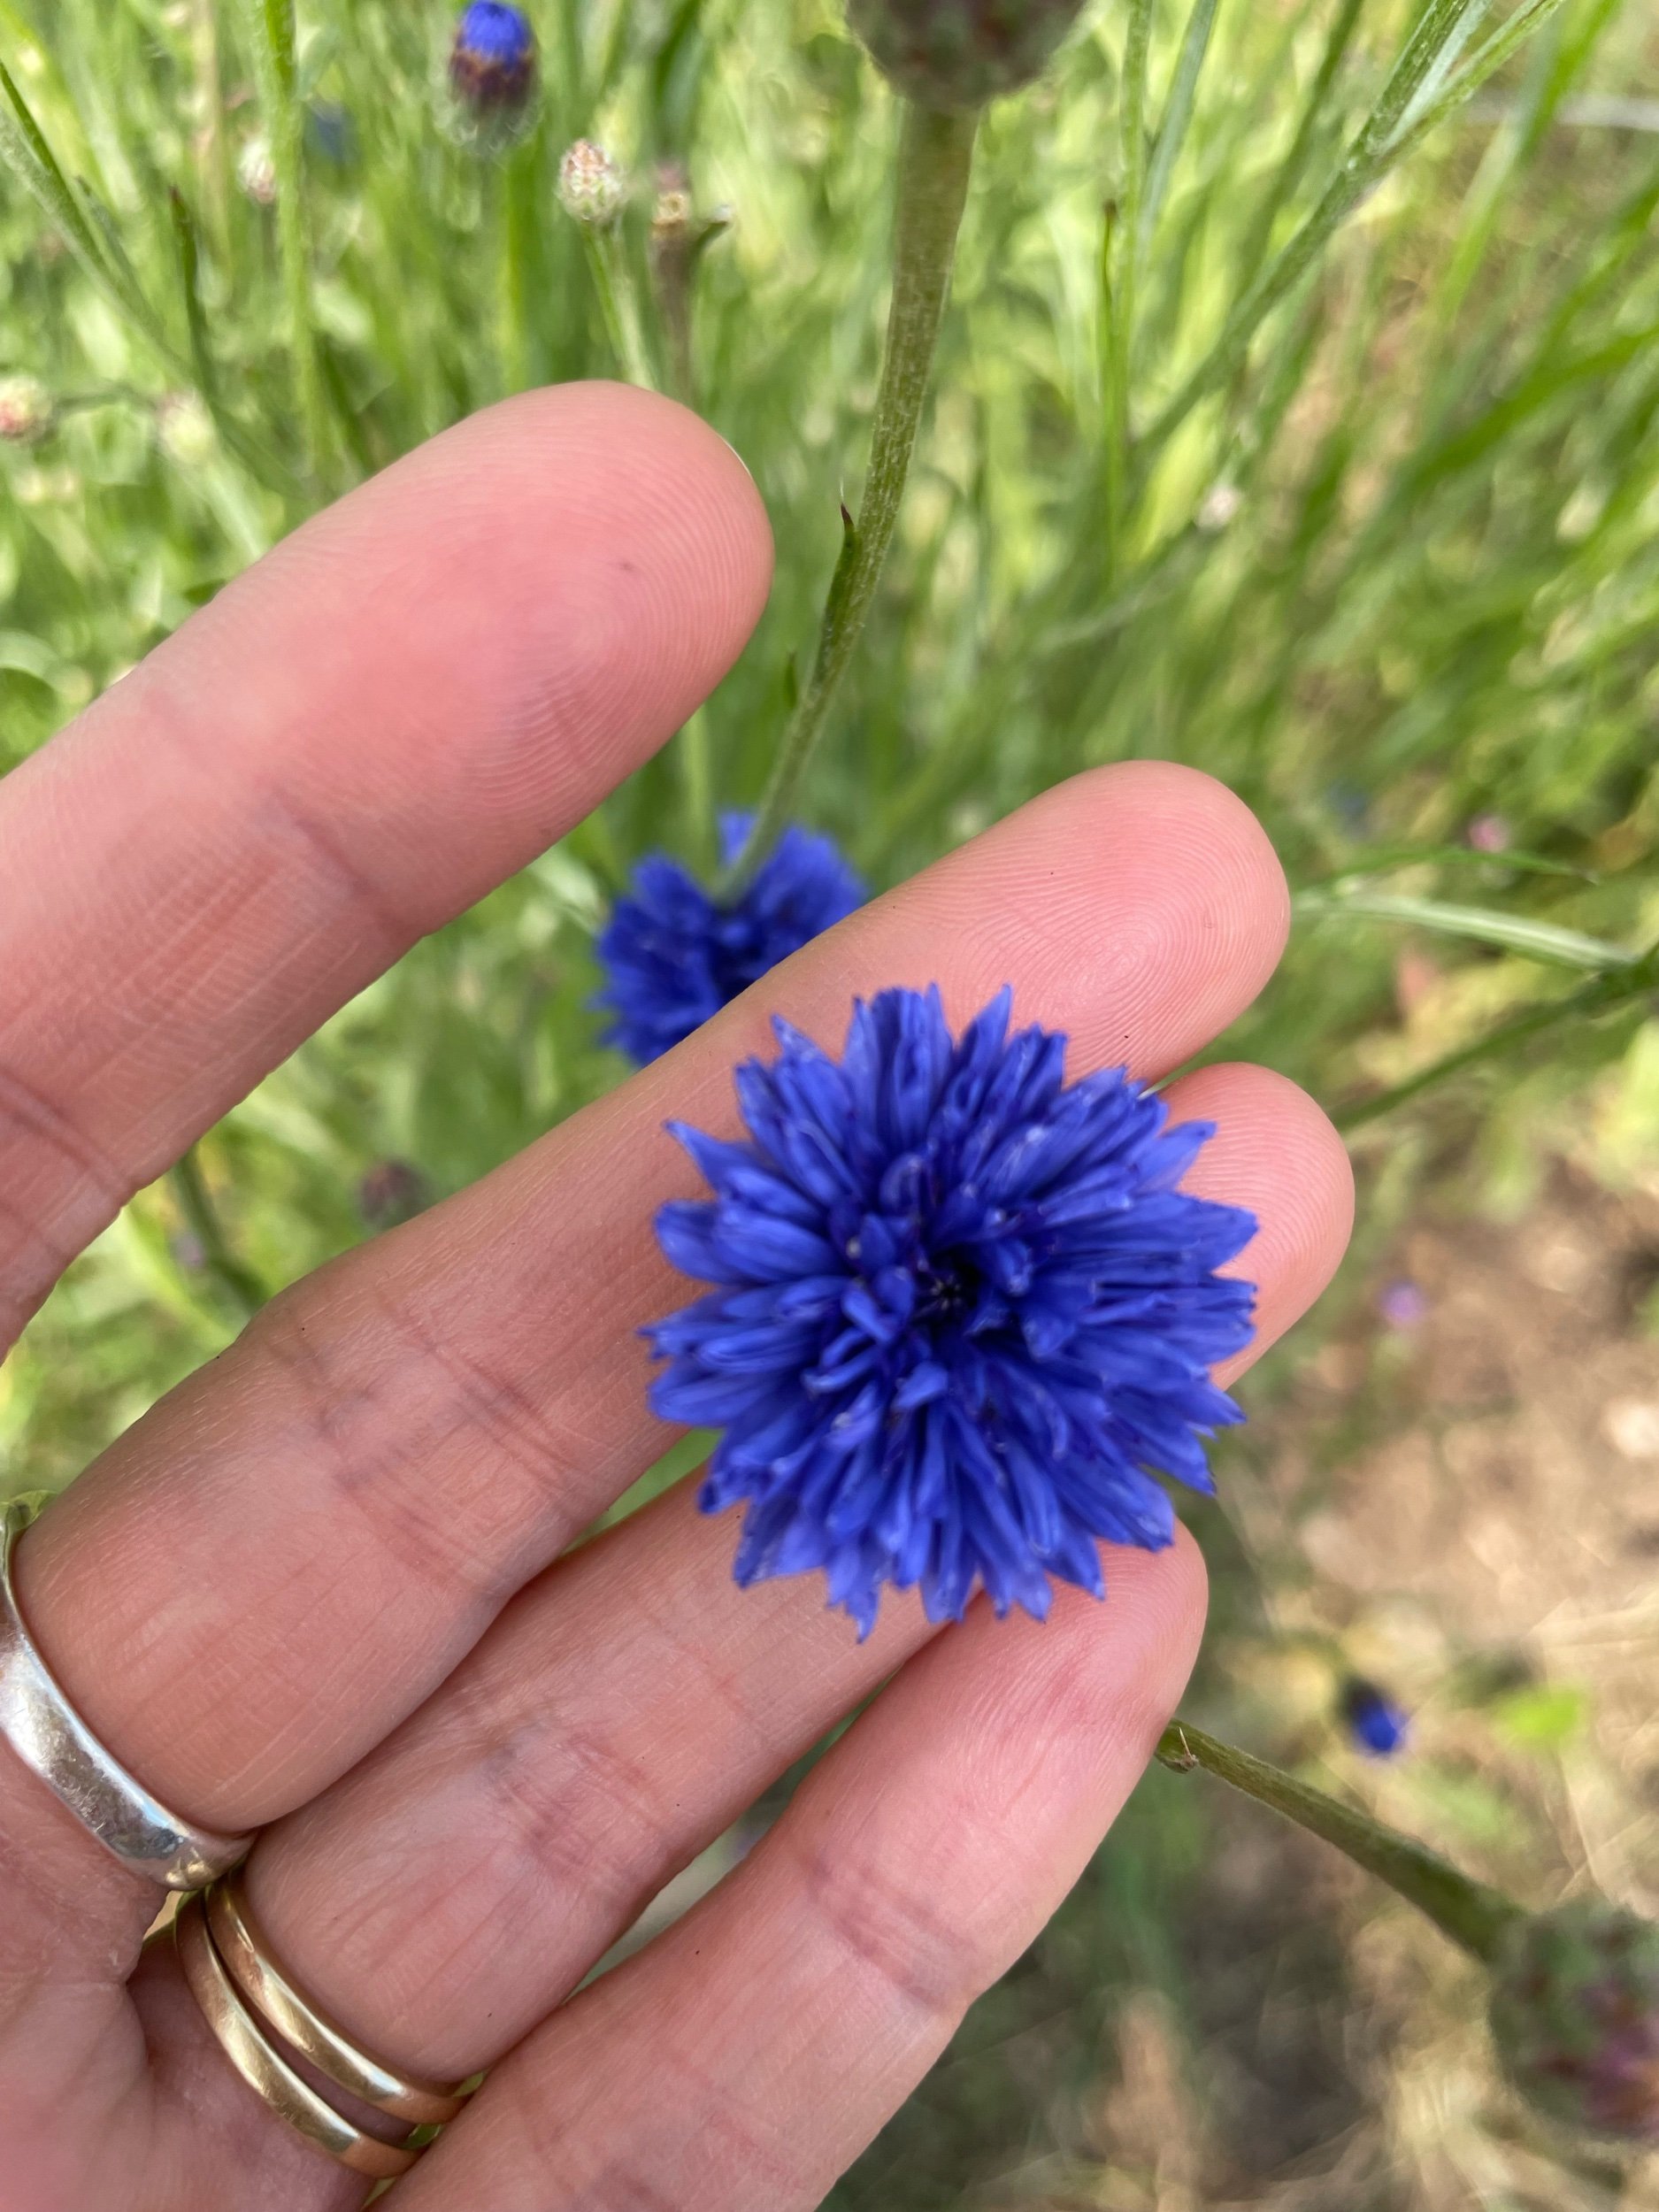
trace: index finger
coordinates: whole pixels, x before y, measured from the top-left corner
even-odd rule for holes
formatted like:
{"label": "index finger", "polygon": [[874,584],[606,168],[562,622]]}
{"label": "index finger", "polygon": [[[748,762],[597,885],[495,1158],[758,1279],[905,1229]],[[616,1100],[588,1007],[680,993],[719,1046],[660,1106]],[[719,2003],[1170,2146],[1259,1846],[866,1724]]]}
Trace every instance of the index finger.
{"label": "index finger", "polygon": [[685,410],[633,388],[596,383],[531,394],[478,415],[406,458],[287,540],[0,787],[0,1352],[64,1267],[118,1210],[322,1021],[405,950],[549,845],[672,733],[736,657],[764,603],[771,572],[769,526],[751,480],[726,444]]}

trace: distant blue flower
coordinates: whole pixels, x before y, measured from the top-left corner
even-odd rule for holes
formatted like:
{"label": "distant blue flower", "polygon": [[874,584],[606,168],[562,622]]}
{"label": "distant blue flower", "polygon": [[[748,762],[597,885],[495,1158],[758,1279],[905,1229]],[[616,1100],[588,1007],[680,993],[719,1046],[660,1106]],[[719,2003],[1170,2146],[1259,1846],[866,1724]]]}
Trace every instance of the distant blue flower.
{"label": "distant blue flower", "polygon": [[1391,1755],[1404,1747],[1409,1732],[1409,1723],[1405,1714],[1377,1685],[1355,1678],[1345,1685],[1341,1697],[1342,1716],[1357,1747],[1379,1758]]}
{"label": "distant blue flower", "polygon": [[[676,861],[660,853],[647,857],[635,869],[631,893],[618,900],[595,949],[608,979],[595,1003],[613,1015],[605,1038],[642,1064],[658,1057],[802,946],[864,903],[869,894],[828,837],[793,826],[787,829],[749,886],[732,900],[719,900]],[[723,857],[729,864],[741,849],[751,818],[731,813],[721,819]]]}
{"label": "distant blue flower", "polygon": [[751,1141],[733,1144],[671,1124],[714,1189],[714,1201],[665,1205],[657,1232],[672,1264],[718,1288],[647,1333],[666,1365],[650,1397],[664,1418],[724,1428],[700,1498],[705,1512],[747,1501],[737,1581],[823,1568],[829,1594],[868,1633],[882,1582],[920,1586],[930,1617],[959,1618],[978,1584],[1002,1614],[1015,1602],[1042,1617],[1056,1576],[1103,1595],[1097,1538],[1157,1550],[1173,1539],[1173,1509],[1153,1469],[1207,1492],[1211,1485],[1201,1437],[1243,1417],[1208,1371],[1250,1340],[1253,1287],[1216,1273],[1255,1233],[1252,1216],[1176,1188],[1211,1127],[1194,1122],[1169,1130],[1165,1104],[1116,1071],[1064,1086],[1064,1037],[1033,1027],[1010,1037],[1006,988],[953,1043],[936,990],[889,990],[855,1008],[841,1062],[779,1021],[780,1057],[737,1070],[737,1095]]}
{"label": "distant blue flower", "polygon": [[472,0],[457,19],[449,64],[450,84],[459,102],[477,117],[510,113],[524,107],[534,83],[537,44],[529,21],[519,9],[501,0]]}

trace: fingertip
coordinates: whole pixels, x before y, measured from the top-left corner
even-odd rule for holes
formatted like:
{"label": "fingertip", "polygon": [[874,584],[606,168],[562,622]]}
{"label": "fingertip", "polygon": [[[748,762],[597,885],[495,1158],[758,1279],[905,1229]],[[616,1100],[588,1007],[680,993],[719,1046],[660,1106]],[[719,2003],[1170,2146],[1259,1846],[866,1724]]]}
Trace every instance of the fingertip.
{"label": "fingertip", "polygon": [[1071,1040],[1073,1071],[1126,1063],[1140,1076],[1160,1074],[1202,1047],[1254,1000],[1278,965],[1288,927],[1288,887],[1273,847],[1248,806],[1211,777],[1175,764],[1141,760],[1088,770],[1054,787],[949,857],[922,879],[932,919],[949,931],[956,949],[951,1015],[964,1019],[1009,973],[1009,916],[1021,915],[1017,1014],[1064,1030]]}
{"label": "fingertip", "polygon": [[1347,1248],[1354,1220],[1355,1195],[1351,1164],[1340,1136],[1318,1104],[1295,1083],[1269,1069],[1242,1062],[1205,1067],[1171,1087],[1167,1095],[1174,1120],[1209,1119],[1216,1127],[1187,1178],[1185,1187],[1220,1202],[1248,1208],[1257,1218],[1256,1234],[1224,1271],[1242,1276],[1259,1286],[1256,1335],[1248,1353],[1220,1371],[1224,1380],[1249,1364],[1315,1302],[1333,1278]]}

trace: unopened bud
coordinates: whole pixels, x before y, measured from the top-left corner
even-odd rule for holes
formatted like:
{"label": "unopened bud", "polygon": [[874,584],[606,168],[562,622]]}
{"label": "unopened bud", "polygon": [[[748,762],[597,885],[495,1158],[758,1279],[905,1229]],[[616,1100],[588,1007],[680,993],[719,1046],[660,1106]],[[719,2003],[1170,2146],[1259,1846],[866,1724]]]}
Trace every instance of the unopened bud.
{"label": "unopened bud", "polygon": [[586,140],[574,142],[565,152],[559,165],[557,190],[562,205],[574,219],[596,228],[607,227],[617,219],[626,203],[628,187],[626,173],[603,149]]}
{"label": "unopened bud", "polygon": [[457,20],[449,62],[449,82],[457,101],[475,117],[484,118],[523,110],[534,88],[536,70],[536,44],[530,23],[519,9],[501,0],[472,0]]}
{"label": "unopened bud", "polygon": [[687,188],[675,185],[659,189],[653,205],[651,222],[652,244],[660,251],[670,251],[687,243],[691,236],[694,211],[692,196]]}
{"label": "unopened bud", "polygon": [[418,1169],[407,1161],[395,1157],[380,1162],[364,1175],[357,1187],[357,1208],[366,1225],[380,1232],[411,1219],[426,1207],[430,1201],[425,1180]]}
{"label": "unopened bud", "polygon": [[55,411],[50,394],[40,380],[26,373],[0,378],[0,442],[20,445],[35,444],[46,436],[53,426]]}
{"label": "unopened bud", "polygon": [[1081,0],[849,0],[849,24],[900,93],[926,108],[972,111],[1038,78],[1081,9]]}
{"label": "unopened bud", "polygon": [[156,403],[155,419],[157,441],[168,458],[184,467],[198,466],[212,457],[218,447],[217,433],[211,414],[201,397],[192,390],[166,394]]}
{"label": "unopened bud", "polygon": [[277,196],[277,179],[269,141],[264,134],[257,134],[245,141],[239,152],[236,163],[237,181],[243,193],[259,206],[273,205]]}

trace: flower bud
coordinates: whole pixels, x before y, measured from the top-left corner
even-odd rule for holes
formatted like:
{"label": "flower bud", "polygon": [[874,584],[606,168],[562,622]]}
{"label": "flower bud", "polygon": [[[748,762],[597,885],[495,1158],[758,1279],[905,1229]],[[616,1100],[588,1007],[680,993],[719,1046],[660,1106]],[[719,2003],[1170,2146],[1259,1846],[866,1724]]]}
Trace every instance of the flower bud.
{"label": "flower bud", "polygon": [[0,442],[20,445],[36,444],[50,433],[56,416],[50,394],[37,379],[25,373],[0,378]]}
{"label": "flower bud", "polygon": [[235,166],[238,185],[246,196],[260,206],[271,206],[277,198],[277,180],[270,143],[264,134],[249,137],[239,150]]}
{"label": "flower bud", "polygon": [[361,1178],[357,1193],[359,1212],[367,1227],[380,1232],[407,1221],[424,1210],[430,1201],[426,1185],[419,1170],[409,1162],[394,1156],[378,1163]]}
{"label": "flower bud", "polygon": [[474,127],[489,137],[511,137],[529,104],[536,76],[536,42],[530,23],[519,9],[501,0],[472,0],[457,19],[449,64],[449,81],[457,106]]}
{"label": "flower bud", "polygon": [[1585,1899],[1517,1921],[1506,1938],[1494,1970],[1491,2016],[1494,2036],[1506,2072],[1524,2097],[1542,2113],[1578,2131],[1627,2143],[1659,2146],[1659,1928],[1601,1899]]}
{"label": "flower bud", "polygon": [[578,141],[568,149],[559,164],[557,195],[566,211],[578,221],[596,228],[607,227],[618,219],[626,203],[628,186],[625,171],[603,150],[588,141]]}
{"label": "flower bud", "polygon": [[1038,78],[1081,9],[1081,0],[848,0],[849,26],[899,92],[924,107],[972,111]]}
{"label": "flower bud", "polygon": [[218,449],[218,435],[211,413],[198,394],[185,389],[164,395],[156,404],[155,421],[157,442],[168,458],[185,468],[197,467],[211,458]]}

